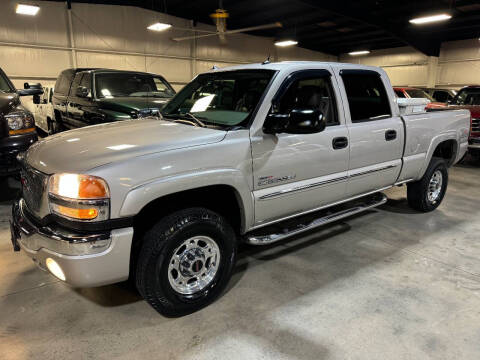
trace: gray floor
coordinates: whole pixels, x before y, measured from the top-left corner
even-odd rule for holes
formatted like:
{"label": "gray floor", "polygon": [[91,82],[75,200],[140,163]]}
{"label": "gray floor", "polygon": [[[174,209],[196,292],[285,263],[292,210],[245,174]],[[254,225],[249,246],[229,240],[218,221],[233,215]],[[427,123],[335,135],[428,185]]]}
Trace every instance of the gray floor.
{"label": "gray floor", "polygon": [[452,169],[449,189],[445,201],[437,211],[427,214],[415,213],[406,206],[404,187],[387,192],[390,201],[380,209],[325,228],[315,234],[268,248],[242,248],[236,272],[228,290],[217,302],[202,311],[183,318],[169,319],[160,316],[134,293],[122,284],[93,289],[73,290],[38,270],[25,255],[12,252],[8,230],[9,204],[15,190],[4,184],[1,189],[3,200],[0,204],[0,359],[38,358],[43,359],[87,358],[160,359],[396,359],[480,359],[480,206],[479,165],[472,162]]}

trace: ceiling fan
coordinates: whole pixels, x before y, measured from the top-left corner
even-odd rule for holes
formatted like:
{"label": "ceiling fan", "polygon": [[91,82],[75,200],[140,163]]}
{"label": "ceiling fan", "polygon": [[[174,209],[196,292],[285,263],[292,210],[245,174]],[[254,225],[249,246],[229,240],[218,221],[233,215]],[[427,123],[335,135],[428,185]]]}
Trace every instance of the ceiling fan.
{"label": "ceiling fan", "polygon": [[252,31],[265,29],[282,27],[282,23],[278,22],[268,24],[249,27],[232,30],[227,30],[227,18],[230,16],[227,10],[223,9],[222,2],[221,0],[219,2],[219,8],[215,12],[210,15],[216,26],[216,31],[211,31],[192,29],[192,31],[199,31],[207,34],[172,38],[172,40],[177,41],[182,41],[201,38],[207,37],[218,36],[221,43],[226,43],[226,35],[234,34]]}

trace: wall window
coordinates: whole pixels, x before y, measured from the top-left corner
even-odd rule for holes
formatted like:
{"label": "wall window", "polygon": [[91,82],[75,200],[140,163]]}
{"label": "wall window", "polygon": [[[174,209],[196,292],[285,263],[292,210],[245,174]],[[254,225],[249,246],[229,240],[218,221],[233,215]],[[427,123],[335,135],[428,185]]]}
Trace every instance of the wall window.
{"label": "wall window", "polygon": [[354,71],[342,73],[342,77],[348,100],[352,122],[357,122],[378,120],[391,116],[391,111],[387,94],[381,78],[377,73],[370,71]]}

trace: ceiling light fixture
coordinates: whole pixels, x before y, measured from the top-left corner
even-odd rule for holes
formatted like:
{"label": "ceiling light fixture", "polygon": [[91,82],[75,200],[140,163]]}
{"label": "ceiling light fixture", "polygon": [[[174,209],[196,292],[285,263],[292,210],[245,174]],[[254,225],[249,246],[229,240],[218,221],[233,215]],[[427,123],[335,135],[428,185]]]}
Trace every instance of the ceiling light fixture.
{"label": "ceiling light fixture", "polygon": [[163,31],[171,27],[172,26],[171,24],[161,23],[158,22],[158,23],[153,24],[147,27],[148,30],[157,31]]}
{"label": "ceiling light fixture", "polygon": [[275,42],[275,45],[280,47],[284,47],[296,45],[298,44],[298,42],[293,40],[286,40],[282,41],[279,41]]}
{"label": "ceiling light fixture", "polygon": [[17,4],[16,11],[17,15],[18,14],[33,16],[37,15],[37,14],[40,9],[40,6],[21,4]]}
{"label": "ceiling light fixture", "polygon": [[361,55],[365,55],[370,53],[370,51],[368,50],[363,50],[359,51],[356,51],[350,52],[347,54],[354,56]]}
{"label": "ceiling light fixture", "polygon": [[416,18],[409,20],[409,22],[416,25],[429,23],[441,21],[449,20],[452,16],[448,14],[444,13],[443,14],[439,14],[428,16]]}

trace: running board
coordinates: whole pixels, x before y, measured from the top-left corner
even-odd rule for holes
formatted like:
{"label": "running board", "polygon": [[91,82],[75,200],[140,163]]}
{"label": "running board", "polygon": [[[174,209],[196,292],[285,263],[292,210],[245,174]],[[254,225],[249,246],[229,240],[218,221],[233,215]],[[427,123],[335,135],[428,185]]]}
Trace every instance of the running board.
{"label": "running board", "polygon": [[380,193],[375,196],[362,203],[356,205],[350,208],[344,209],[315,219],[303,224],[295,224],[292,229],[287,227],[275,233],[257,235],[251,234],[247,234],[245,239],[246,243],[253,245],[267,245],[287,238],[319,227],[327,224],[374,208],[384,204],[387,202],[387,197],[382,193]]}

